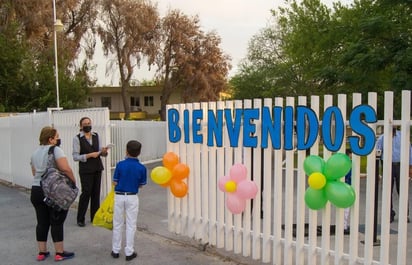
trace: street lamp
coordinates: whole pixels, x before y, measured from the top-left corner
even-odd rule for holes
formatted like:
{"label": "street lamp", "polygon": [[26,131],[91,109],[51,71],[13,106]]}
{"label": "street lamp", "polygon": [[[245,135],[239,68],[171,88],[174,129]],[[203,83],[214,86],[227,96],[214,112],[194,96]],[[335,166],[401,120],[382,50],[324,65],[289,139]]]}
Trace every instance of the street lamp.
{"label": "street lamp", "polygon": [[59,32],[63,31],[63,25],[60,19],[56,19],[56,7],[55,0],[53,0],[53,8],[54,28],[54,44],[55,64],[55,70],[56,90],[56,96],[57,106],[56,106],[58,110],[60,109],[59,96],[59,88],[58,69],[58,65],[57,46],[57,32]]}

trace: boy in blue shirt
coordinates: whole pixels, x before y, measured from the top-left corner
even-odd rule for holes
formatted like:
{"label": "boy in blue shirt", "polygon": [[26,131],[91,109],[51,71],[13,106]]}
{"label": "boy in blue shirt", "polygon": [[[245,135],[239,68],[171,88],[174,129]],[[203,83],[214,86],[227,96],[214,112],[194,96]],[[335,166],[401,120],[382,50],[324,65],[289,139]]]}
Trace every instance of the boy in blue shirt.
{"label": "boy in blue shirt", "polygon": [[113,182],[115,186],[114,210],[113,221],[113,228],[112,249],[111,256],[118,259],[121,248],[123,224],[126,223],[126,237],[124,250],[127,262],[137,257],[137,254],[134,250],[134,242],[139,204],[138,192],[141,187],[147,183],[147,169],[139,161],[137,157],[140,155],[141,149],[141,143],[132,139],[126,146],[126,158],[123,160],[117,163],[113,178]]}

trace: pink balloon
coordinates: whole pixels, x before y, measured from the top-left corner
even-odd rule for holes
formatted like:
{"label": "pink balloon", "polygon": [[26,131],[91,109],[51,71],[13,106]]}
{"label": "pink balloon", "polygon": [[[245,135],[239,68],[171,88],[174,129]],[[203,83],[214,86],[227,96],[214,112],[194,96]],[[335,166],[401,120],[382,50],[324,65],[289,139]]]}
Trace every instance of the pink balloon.
{"label": "pink balloon", "polygon": [[230,177],[228,176],[224,176],[220,178],[219,177],[218,186],[219,190],[223,191],[221,192],[226,192],[225,185],[226,182],[230,180]]}
{"label": "pink balloon", "polygon": [[237,183],[238,183],[246,179],[247,175],[247,169],[243,164],[237,163],[239,164],[234,164],[230,169],[230,178]]}
{"label": "pink balloon", "polygon": [[242,213],[245,209],[246,205],[246,200],[239,198],[236,194],[232,194],[226,193],[227,197],[226,198],[226,204],[230,212],[231,212],[234,214],[238,214]]}
{"label": "pink balloon", "polygon": [[258,191],[258,188],[254,181],[249,180],[245,180],[238,183],[236,193],[240,198],[245,199],[251,199],[255,197]]}

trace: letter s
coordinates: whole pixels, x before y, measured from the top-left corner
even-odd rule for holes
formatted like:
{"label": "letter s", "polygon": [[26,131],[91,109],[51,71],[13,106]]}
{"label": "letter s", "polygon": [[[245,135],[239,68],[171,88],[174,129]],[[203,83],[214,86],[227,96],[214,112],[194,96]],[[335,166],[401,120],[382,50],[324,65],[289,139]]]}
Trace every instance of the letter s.
{"label": "letter s", "polygon": [[[359,105],[353,109],[350,118],[349,122],[351,127],[354,132],[361,136],[349,136],[349,141],[352,152],[356,154],[361,156],[365,156],[369,154],[374,149],[375,143],[375,134],[373,130],[366,124],[362,120],[363,116],[366,123],[377,123],[377,116],[375,110],[371,106],[367,105]],[[363,147],[360,144],[361,140],[360,139],[362,137],[364,142]]]}

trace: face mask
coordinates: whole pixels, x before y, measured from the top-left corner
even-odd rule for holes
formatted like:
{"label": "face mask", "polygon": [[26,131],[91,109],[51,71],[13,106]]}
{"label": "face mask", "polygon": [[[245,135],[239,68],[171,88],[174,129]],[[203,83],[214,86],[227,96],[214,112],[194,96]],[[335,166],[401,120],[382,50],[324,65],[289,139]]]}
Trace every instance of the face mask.
{"label": "face mask", "polygon": [[54,146],[60,146],[61,144],[61,139],[57,139],[56,141],[56,145]]}
{"label": "face mask", "polygon": [[89,133],[91,131],[92,127],[93,126],[83,126],[82,130],[84,131],[82,132]]}

